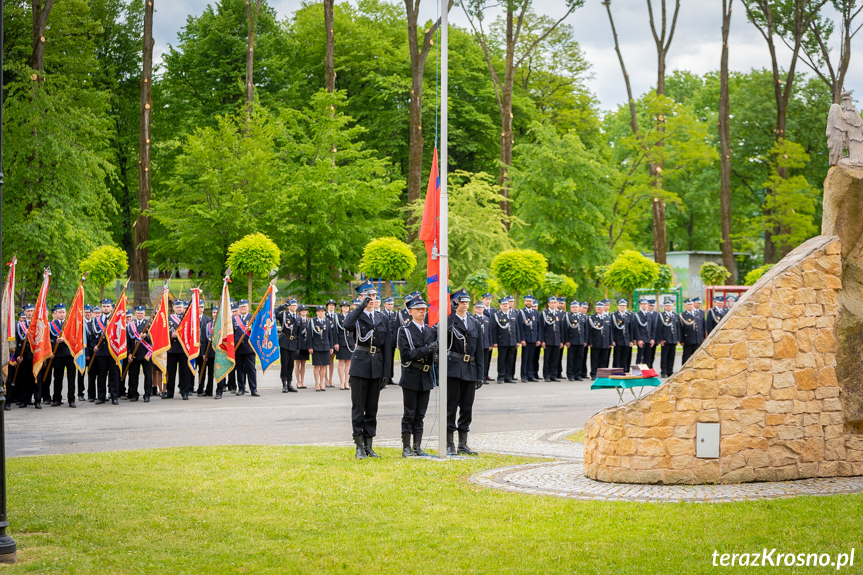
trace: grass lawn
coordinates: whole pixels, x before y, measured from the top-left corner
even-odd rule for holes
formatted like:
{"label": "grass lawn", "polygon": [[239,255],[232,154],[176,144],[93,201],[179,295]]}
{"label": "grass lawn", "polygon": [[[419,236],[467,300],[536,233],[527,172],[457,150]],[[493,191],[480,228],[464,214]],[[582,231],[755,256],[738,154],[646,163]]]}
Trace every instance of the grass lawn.
{"label": "grass lawn", "polygon": [[649,573],[713,573],[712,552],[760,552],[765,547],[787,552],[841,553],[856,547],[855,569],[863,561],[862,496],[842,496],[728,504],[661,504],[584,502],[506,493],[477,487],[466,480],[475,471],[528,460],[494,455],[449,462],[402,460],[397,449],[381,449],[382,460],[355,461],[349,448],[258,446],[166,449],[81,455],[15,458],[8,461],[9,531],[18,543],[20,563],[3,572],[140,574],[145,573],[348,573],[352,574]]}

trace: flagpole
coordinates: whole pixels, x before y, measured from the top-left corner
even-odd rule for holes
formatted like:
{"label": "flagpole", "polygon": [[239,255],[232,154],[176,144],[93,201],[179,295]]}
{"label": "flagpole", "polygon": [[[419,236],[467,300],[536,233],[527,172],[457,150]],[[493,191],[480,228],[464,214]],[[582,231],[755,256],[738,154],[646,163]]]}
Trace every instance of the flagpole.
{"label": "flagpole", "polygon": [[447,353],[447,330],[448,314],[450,303],[448,291],[448,244],[447,240],[448,228],[447,192],[448,158],[447,144],[448,132],[448,0],[440,0],[441,20],[440,29],[441,35],[441,112],[440,195],[439,207],[440,211],[439,233],[440,231],[438,283],[439,295],[438,299],[439,333],[440,350],[438,371],[439,377],[439,416],[438,429],[439,435],[438,458],[446,458],[447,416]]}
{"label": "flagpole", "polygon": [[[251,317],[249,321],[249,325],[253,323],[263,304],[266,298],[269,297],[270,291],[275,283],[277,278],[273,278],[270,283],[267,290],[258,305]],[[235,352],[245,339],[248,334],[244,329],[243,334],[240,339],[235,345]],[[248,326],[247,327],[250,331],[252,327]]]}

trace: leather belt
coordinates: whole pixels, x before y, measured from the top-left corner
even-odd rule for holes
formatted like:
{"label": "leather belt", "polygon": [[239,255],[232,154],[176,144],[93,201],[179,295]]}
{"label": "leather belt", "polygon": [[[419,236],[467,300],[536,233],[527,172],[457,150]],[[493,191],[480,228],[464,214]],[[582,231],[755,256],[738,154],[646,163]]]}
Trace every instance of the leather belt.
{"label": "leather belt", "polygon": [[413,361],[415,362],[410,362],[407,367],[413,367],[419,369],[420,369],[424,372],[428,372],[431,366],[428,364],[417,362]]}
{"label": "leather belt", "polygon": [[471,363],[475,363],[475,356],[471,356],[466,354],[462,354],[448,350],[447,355],[451,357],[460,359],[464,362]]}
{"label": "leather belt", "polygon": [[359,351],[363,351],[367,352],[371,354],[375,354],[377,351],[377,346],[367,346],[357,345],[355,349]]}

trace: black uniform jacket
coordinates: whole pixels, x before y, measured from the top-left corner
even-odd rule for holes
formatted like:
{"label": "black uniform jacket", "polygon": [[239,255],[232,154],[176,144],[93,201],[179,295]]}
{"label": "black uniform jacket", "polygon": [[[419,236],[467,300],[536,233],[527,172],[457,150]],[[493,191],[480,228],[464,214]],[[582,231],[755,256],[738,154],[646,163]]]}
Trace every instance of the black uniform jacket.
{"label": "black uniform jacket", "polygon": [[393,355],[392,340],[390,333],[390,318],[383,312],[379,310],[374,312],[374,321],[364,312],[370,301],[365,297],[360,304],[345,317],[344,328],[352,331],[358,345],[352,355],[349,375],[370,379],[391,378],[393,369],[392,362]]}
{"label": "black uniform jacket", "polygon": [[447,363],[448,378],[457,378],[468,381],[478,381],[484,379],[484,357],[482,343],[482,326],[471,314],[467,314],[464,321],[456,314],[451,314],[447,322],[448,340]]}
{"label": "black uniform jacket", "polygon": [[430,391],[434,385],[432,368],[433,352],[429,349],[429,345],[437,340],[437,329],[425,326],[421,330],[412,320],[408,325],[399,328],[397,336],[397,342],[400,355],[400,361],[402,366],[400,386],[409,389],[419,391]]}

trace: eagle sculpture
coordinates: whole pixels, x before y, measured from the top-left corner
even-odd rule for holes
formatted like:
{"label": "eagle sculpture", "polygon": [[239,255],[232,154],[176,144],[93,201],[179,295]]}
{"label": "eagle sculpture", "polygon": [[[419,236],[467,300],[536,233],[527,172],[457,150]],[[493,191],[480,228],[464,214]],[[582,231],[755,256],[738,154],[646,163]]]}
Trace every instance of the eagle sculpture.
{"label": "eagle sculpture", "polygon": [[850,92],[843,90],[841,94],[842,105],[833,103],[829,112],[826,133],[830,158],[830,165],[834,166],[838,164],[863,166],[863,120],[853,107]]}

